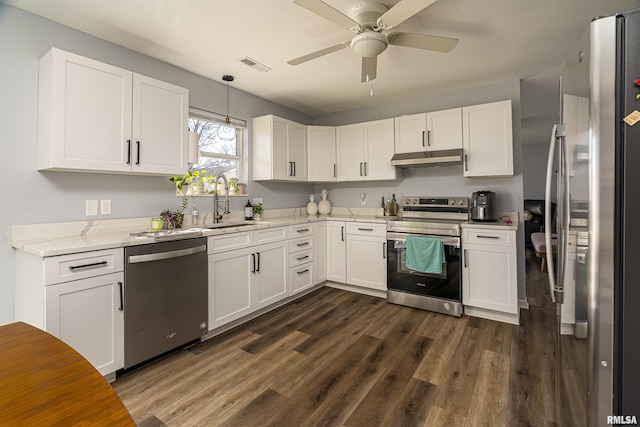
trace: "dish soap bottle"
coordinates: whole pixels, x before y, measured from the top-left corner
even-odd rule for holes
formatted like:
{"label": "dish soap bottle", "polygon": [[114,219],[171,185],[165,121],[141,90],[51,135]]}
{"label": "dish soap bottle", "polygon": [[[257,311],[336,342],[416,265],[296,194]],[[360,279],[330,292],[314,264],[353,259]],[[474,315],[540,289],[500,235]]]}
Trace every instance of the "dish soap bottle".
{"label": "dish soap bottle", "polygon": [[192,223],[193,225],[197,225],[198,224],[199,212],[197,207],[198,206],[194,204],[192,208]]}
{"label": "dish soap bottle", "polygon": [[253,207],[249,200],[249,198],[244,208],[244,212],[245,220],[253,220]]}

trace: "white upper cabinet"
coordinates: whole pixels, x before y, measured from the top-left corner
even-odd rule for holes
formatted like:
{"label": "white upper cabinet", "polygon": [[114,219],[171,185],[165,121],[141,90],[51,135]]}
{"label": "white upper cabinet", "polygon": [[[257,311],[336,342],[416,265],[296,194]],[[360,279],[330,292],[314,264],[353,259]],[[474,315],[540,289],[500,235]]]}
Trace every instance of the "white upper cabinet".
{"label": "white upper cabinet", "polygon": [[116,173],[135,173],[165,175],[182,174],[187,168],[188,143],[187,131],[188,109],[188,90],[183,88],[54,48],[41,58],[39,81],[38,154],[38,169]]}
{"label": "white upper cabinet", "polygon": [[463,116],[464,175],[469,177],[480,176],[513,176],[513,144],[511,100],[486,104],[467,107],[462,108]]}
{"label": "white upper cabinet", "polygon": [[395,118],[395,153],[409,153],[413,152],[458,149],[462,148],[462,108],[456,108],[447,110],[403,116]]}
{"label": "white upper cabinet", "polygon": [[394,119],[385,119],[369,122],[336,127],[337,158],[338,162],[337,173],[338,181],[375,180],[390,180],[397,178],[397,171],[395,167],[391,166],[390,161],[394,153]]}
{"label": "white upper cabinet", "polygon": [[305,126],[289,120],[270,115],[253,118],[252,124],[253,166],[253,180],[307,181],[307,146],[306,137],[307,131]]}
{"label": "white upper cabinet", "polygon": [[337,181],[336,145],[336,129],[332,126],[307,126],[308,170],[308,181]]}

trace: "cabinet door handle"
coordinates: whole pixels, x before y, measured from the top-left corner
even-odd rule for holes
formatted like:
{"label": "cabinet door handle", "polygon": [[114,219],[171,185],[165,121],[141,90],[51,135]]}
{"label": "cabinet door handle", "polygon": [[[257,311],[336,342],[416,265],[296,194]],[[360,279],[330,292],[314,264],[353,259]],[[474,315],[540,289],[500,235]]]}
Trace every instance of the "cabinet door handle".
{"label": "cabinet door handle", "polygon": [[99,267],[105,265],[109,264],[108,263],[107,261],[99,261],[101,262],[97,262],[88,264],[79,265],[75,266],[71,265],[67,268],[71,271],[76,271],[74,270],[93,268]]}
{"label": "cabinet door handle", "polygon": [[424,130],[422,133],[422,143],[423,147],[426,146],[426,133]]}
{"label": "cabinet door handle", "polygon": [[467,154],[465,154],[464,157],[464,170],[465,172],[468,171],[468,163]]}
{"label": "cabinet door handle", "polygon": [[294,160],[293,165],[293,176],[296,176],[296,163]]}
{"label": "cabinet door handle", "polygon": [[369,175],[367,173],[367,162],[364,162],[364,176],[365,176]]}
{"label": "cabinet door handle", "polygon": [[358,228],[359,231],[372,231],[370,232],[375,231],[371,228]]}
{"label": "cabinet door handle", "polygon": [[467,268],[468,264],[467,263],[467,249],[464,249],[463,252],[464,263],[464,267]]}
{"label": "cabinet door handle", "polygon": [[140,163],[140,141],[136,141],[137,149],[137,156],[136,165],[139,165]]}
{"label": "cabinet door handle", "polygon": [[126,164],[131,164],[131,141],[129,138],[127,141],[127,159]]}
{"label": "cabinet door handle", "polygon": [[497,236],[490,236],[480,235],[475,236],[478,238],[491,239],[498,239],[501,237]]}
{"label": "cabinet door handle", "polygon": [[337,166],[334,162],[333,167],[333,177],[336,178],[337,176]]}
{"label": "cabinet door handle", "polygon": [[386,242],[383,242],[383,259],[386,259]]}
{"label": "cabinet door handle", "polygon": [[344,231],[345,227],[343,225],[341,228],[341,237],[342,241],[345,241],[345,237],[344,233],[345,229]]}
{"label": "cabinet door handle", "polygon": [[309,232],[309,228],[304,228],[306,229],[301,229],[297,230],[297,233],[304,233]]}
{"label": "cabinet door handle", "polygon": [[309,257],[309,255],[305,255],[305,256],[295,258],[299,261],[303,260],[304,259],[308,259]]}
{"label": "cabinet door handle", "polygon": [[255,273],[256,271],[256,259],[255,254],[251,254],[252,258],[252,271],[250,272]]}
{"label": "cabinet door handle", "polygon": [[427,133],[427,146],[431,146],[430,141],[430,132],[432,131],[428,130]]}
{"label": "cabinet door handle", "polygon": [[309,271],[309,269],[304,269],[306,270],[298,271],[297,274],[300,275],[310,272]]}
{"label": "cabinet door handle", "polygon": [[362,167],[363,169],[363,164],[364,163],[360,162],[360,176],[363,176]]}
{"label": "cabinet door handle", "polygon": [[259,272],[260,272],[260,254],[261,253],[257,252],[257,267],[256,271]]}
{"label": "cabinet door handle", "polygon": [[288,176],[292,176],[293,170],[292,166],[292,162],[290,161],[288,162],[289,166]]}
{"label": "cabinet door handle", "polygon": [[120,302],[119,311],[123,311],[124,310],[123,303],[123,284],[122,282],[118,282],[119,290],[119,296]]}

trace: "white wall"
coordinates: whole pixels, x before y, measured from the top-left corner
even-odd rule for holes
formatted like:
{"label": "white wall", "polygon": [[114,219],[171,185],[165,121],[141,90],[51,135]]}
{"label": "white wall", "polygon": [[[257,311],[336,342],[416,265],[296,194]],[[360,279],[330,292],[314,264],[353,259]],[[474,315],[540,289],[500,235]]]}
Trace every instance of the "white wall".
{"label": "white wall", "polygon": [[[112,199],[112,216],[103,218],[150,217],[157,215],[162,209],[176,207],[180,201],[174,194],[174,186],[164,177],[151,177],[60,172],[40,172],[36,170],[36,156],[38,84],[38,60],[53,46],[190,89],[190,106],[224,114],[226,110],[226,86],[116,45],[9,6],[0,2],[0,51],[3,55],[0,70],[0,142],[2,149],[0,157],[0,169],[2,173],[0,216],[3,220],[0,228],[0,325],[14,320],[14,279],[13,250],[10,245],[10,225],[17,224],[74,221],[90,219],[84,216],[86,199]],[[231,116],[249,121],[253,117],[266,114],[274,114],[304,123],[310,122],[310,117],[232,88],[230,92]],[[248,185],[251,196],[263,197],[265,208],[303,206],[313,186],[310,184],[255,183],[249,180]],[[201,211],[212,211],[212,200],[198,198],[196,202]],[[233,199],[232,210],[241,210],[247,199]]]}

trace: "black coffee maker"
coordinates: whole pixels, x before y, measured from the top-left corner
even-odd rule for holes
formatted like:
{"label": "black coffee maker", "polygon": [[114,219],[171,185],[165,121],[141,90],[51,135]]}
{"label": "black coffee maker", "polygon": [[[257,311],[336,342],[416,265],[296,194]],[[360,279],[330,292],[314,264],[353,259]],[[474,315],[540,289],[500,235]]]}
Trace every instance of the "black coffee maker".
{"label": "black coffee maker", "polygon": [[479,221],[494,222],[498,220],[498,216],[495,193],[491,191],[477,191],[472,194],[471,203],[471,219],[474,221]]}

